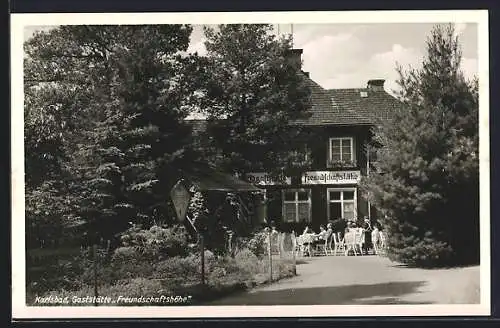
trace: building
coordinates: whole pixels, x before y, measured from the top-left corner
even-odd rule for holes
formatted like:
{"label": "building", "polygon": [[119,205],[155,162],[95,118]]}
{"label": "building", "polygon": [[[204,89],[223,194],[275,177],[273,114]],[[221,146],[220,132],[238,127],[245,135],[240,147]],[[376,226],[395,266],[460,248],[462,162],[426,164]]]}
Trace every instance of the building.
{"label": "building", "polygon": [[[380,79],[369,80],[365,88],[326,90],[309,78],[309,74],[304,73],[311,90],[312,104],[310,117],[293,123],[303,126],[313,136],[312,140],[298,140],[299,149],[303,152],[304,158],[309,160],[309,164],[292,176],[272,176],[266,172],[252,172],[245,175],[245,180],[256,185],[265,190],[263,201],[253,213],[258,216],[257,221],[265,219],[275,221],[279,228],[284,231],[301,230],[307,225],[316,230],[320,225],[336,219],[352,220],[367,216],[376,217],[376,210],[368,202],[358,188],[358,184],[362,176],[370,173],[370,159],[367,145],[371,143],[372,127],[382,120],[389,119],[393,111],[402,105],[399,101],[384,90],[384,80]],[[300,66],[302,49],[294,49],[291,54],[291,58]]]}

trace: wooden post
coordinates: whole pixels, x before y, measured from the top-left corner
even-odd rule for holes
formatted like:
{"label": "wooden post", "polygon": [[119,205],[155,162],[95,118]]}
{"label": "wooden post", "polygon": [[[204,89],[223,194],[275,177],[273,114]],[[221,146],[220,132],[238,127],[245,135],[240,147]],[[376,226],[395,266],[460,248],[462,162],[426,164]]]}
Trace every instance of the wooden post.
{"label": "wooden post", "polygon": [[293,271],[294,275],[297,275],[296,268],[296,256],[295,251],[297,243],[295,232],[294,230],[292,233],[291,239],[292,237],[292,247],[293,265]]}
{"label": "wooden post", "polygon": [[97,261],[97,246],[95,243],[93,246],[93,254],[94,264],[93,262],[94,268],[94,294],[95,298],[94,302],[94,306],[98,306],[97,297],[98,299],[98,284]]}
{"label": "wooden post", "polygon": [[[370,148],[369,144],[367,144],[366,161],[366,172],[368,178],[370,175]],[[367,201],[368,211],[368,217],[371,218],[371,204],[369,200]]]}
{"label": "wooden post", "polygon": [[282,258],[283,250],[284,237],[284,233],[278,233],[278,250],[280,259]]}
{"label": "wooden post", "polygon": [[269,229],[268,234],[268,244],[269,262],[269,269],[270,279],[271,283],[273,281],[272,266],[272,253],[271,236],[271,232]]}
{"label": "wooden post", "polygon": [[199,237],[200,243],[201,261],[201,284],[204,285],[205,283],[205,265],[204,246],[204,238],[202,234],[200,232]]}

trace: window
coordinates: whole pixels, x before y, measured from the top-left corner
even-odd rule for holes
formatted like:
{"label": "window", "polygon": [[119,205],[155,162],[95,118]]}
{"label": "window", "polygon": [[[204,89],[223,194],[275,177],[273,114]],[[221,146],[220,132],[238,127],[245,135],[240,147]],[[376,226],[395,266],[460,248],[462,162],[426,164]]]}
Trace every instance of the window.
{"label": "window", "polygon": [[355,188],[327,188],[328,209],[327,207],[329,220],[332,220],[340,218],[347,220],[350,220],[356,218],[357,210],[357,197]]}
{"label": "window", "polygon": [[304,221],[309,222],[311,221],[311,193],[310,189],[290,189],[282,191],[283,195],[282,197],[283,201],[283,222],[300,222]]}
{"label": "window", "polygon": [[353,162],[354,160],[353,138],[349,137],[347,138],[330,138],[329,157],[331,162]]}

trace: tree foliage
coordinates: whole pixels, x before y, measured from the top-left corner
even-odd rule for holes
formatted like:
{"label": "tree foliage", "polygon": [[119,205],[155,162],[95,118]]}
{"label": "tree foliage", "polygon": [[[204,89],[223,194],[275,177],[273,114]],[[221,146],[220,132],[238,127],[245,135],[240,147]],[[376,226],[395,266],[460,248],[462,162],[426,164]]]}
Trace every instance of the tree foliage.
{"label": "tree foliage", "polygon": [[208,115],[209,129],[208,145],[217,150],[214,161],[229,171],[243,173],[252,170],[283,170],[289,166],[297,138],[300,134],[300,128],[289,123],[304,117],[310,105],[310,93],[299,65],[288,58],[291,47],[290,39],[284,38],[278,39],[272,32],[272,26],[268,25],[252,24],[250,25],[220,25],[216,28],[205,28],[207,56],[207,64],[206,86],[204,92],[205,97],[201,105],[203,111]]}
{"label": "tree foliage", "polygon": [[477,261],[479,256],[479,172],[478,149],[478,82],[466,80],[460,68],[461,58],[460,44],[452,26],[437,25],[427,41],[427,55],[421,68],[405,70],[399,66],[401,92],[400,97],[404,105],[402,109],[394,113],[394,120],[378,127],[375,132],[375,139],[384,146],[377,150],[377,170],[361,182],[370,199],[386,216],[382,221],[389,233],[390,257],[409,264],[428,266]]}
{"label": "tree foliage", "polygon": [[[49,31],[38,33],[25,44],[25,117],[26,179],[28,196],[47,192],[43,185],[54,181],[66,181],[61,187],[51,189],[51,195],[71,195],[72,210],[59,209],[55,212],[64,217],[77,216],[88,224],[86,230],[95,232],[97,237],[109,239],[128,227],[129,222],[149,224],[159,220],[168,220],[172,213],[166,204],[169,187],[176,175],[176,168],[194,155],[190,148],[190,127],[183,122],[191,108],[196,81],[192,76],[198,68],[197,56],[186,55],[192,27],[182,25],[170,25],[140,26],[129,25],[125,26],[62,26]],[[28,209],[27,220],[34,219],[33,213]]]}

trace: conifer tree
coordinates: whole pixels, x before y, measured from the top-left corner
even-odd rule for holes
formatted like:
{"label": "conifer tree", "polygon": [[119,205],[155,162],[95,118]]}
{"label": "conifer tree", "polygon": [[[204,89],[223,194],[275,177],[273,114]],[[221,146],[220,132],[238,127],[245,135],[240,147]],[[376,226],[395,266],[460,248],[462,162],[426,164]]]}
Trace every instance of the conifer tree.
{"label": "conifer tree", "polygon": [[404,104],[401,110],[394,113],[393,121],[380,125],[375,132],[375,139],[384,146],[376,151],[377,160],[375,164],[377,170],[361,182],[371,201],[383,212],[381,220],[389,235],[389,255],[393,259],[414,265],[429,266],[477,262],[479,257],[479,173],[478,150],[478,80],[469,81],[465,79],[460,67],[461,59],[460,44],[452,26],[434,26],[427,43],[427,55],[421,68],[405,70],[399,67],[401,92],[400,97]]}

